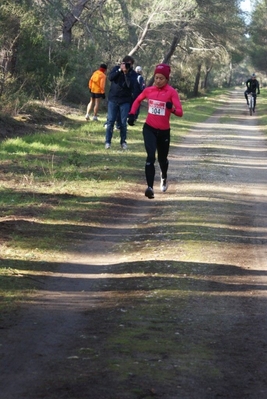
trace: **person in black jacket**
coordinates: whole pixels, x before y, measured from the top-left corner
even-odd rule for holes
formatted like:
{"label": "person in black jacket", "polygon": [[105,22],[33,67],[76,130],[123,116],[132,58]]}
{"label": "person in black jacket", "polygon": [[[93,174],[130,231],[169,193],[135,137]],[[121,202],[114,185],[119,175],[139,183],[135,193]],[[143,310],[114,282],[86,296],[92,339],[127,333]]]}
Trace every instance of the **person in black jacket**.
{"label": "person in black jacket", "polygon": [[126,141],[127,135],[127,119],[132,103],[138,95],[138,90],[137,73],[133,70],[134,59],[130,56],[126,56],[120,65],[115,66],[110,72],[108,77],[111,82],[111,84],[108,96],[108,111],[105,144],[105,148],[108,149],[111,147],[111,142],[113,134],[113,129],[118,113],[120,114],[120,144],[122,149],[127,149],[127,145]]}
{"label": "person in black jacket", "polygon": [[248,99],[248,95],[249,93],[253,93],[254,95],[254,107],[253,111],[255,112],[256,100],[256,90],[258,95],[259,94],[260,94],[259,82],[258,81],[256,78],[256,76],[254,72],[246,82],[246,86],[247,88],[245,92],[244,93],[247,103],[248,106],[249,104]]}

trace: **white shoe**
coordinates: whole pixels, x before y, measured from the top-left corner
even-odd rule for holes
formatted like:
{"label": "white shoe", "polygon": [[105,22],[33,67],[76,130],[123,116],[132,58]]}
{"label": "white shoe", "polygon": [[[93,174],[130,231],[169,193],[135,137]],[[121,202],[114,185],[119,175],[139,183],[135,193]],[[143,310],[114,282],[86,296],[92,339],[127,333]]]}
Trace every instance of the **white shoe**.
{"label": "white shoe", "polygon": [[121,148],[124,150],[128,149],[127,148],[127,146],[126,142],[125,142],[121,144]]}
{"label": "white shoe", "polygon": [[105,145],[105,149],[110,149],[111,148],[111,144],[110,143],[106,143]]}
{"label": "white shoe", "polygon": [[167,178],[161,178],[160,189],[162,192],[166,192],[168,187]]}
{"label": "white shoe", "polygon": [[98,117],[97,116],[93,116],[93,121],[98,121]]}
{"label": "white shoe", "polygon": [[87,121],[90,120],[89,114],[87,114],[86,113],[85,118]]}

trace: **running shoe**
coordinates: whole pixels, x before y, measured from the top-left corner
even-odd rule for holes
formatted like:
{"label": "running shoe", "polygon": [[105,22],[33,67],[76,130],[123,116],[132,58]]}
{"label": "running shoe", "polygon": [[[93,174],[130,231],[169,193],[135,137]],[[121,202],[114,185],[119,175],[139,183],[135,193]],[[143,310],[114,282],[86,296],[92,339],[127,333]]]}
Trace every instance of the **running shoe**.
{"label": "running shoe", "polygon": [[166,192],[168,187],[167,178],[161,178],[160,189],[162,192]]}
{"label": "running shoe", "polygon": [[154,197],[154,192],[152,188],[150,187],[148,187],[145,192],[145,196],[149,198],[149,199],[153,199]]}

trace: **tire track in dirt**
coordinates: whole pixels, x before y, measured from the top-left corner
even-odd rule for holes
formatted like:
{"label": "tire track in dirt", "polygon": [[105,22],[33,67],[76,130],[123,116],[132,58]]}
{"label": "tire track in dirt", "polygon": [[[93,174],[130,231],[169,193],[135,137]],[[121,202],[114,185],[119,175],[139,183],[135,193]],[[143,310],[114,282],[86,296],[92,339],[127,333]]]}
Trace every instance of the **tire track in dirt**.
{"label": "tire track in dirt", "polygon": [[[206,121],[195,126],[181,142],[172,144],[170,156],[169,189],[165,195],[155,188],[155,200],[149,202],[143,195],[144,185],[137,185],[135,192],[124,192],[109,211],[114,219],[88,233],[87,241],[72,252],[68,263],[60,265],[56,273],[47,279],[45,289],[22,306],[15,325],[5,330],[1,348],[1,399],[73,398],[82,399],[130,399],[153,396],[155,392],[165,399],[181,398],[186,399],[233,398],[265,399],[267,394],[266,373],[266,286],[267,280],[266,249],[267,227],[266,185],[267,153],[266,140],[257,125],[257,115],[249,117],[244,103],[243,92],[235,90],[216,113]],[[135,394],[134,388],[146,385],[142,375],[122,382],[120,373],[114,375],[107,367],[105,342],[116,333],[124,311],[131,312],[136,300],[151,294],[139,270],[149,265],[148,275],[153,283],[152,292],[163,287],[157,276],[162,271],[166,282],[177,274],[177,288],[184,284],[189,293],[177,325],[183,329],[183,338],[188,346],[187,357],[191,363],[177,363],[175,372],[172,358],[164,361],[164,368],[169,369],[170,379],[164,383],[149,374],[147,390]],[[104,357],[77,367],[79,349],[93,346]],[[192,349],[201,342],[212,353],[204,357]]]}

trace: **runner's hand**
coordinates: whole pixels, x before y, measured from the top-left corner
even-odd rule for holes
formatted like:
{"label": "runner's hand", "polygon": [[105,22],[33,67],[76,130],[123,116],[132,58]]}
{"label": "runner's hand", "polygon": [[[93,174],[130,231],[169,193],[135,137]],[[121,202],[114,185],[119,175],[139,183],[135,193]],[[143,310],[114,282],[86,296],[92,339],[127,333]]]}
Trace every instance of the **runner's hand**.
{"label": "runner's hand", "polygon": [[133,114],[128,114],[128,123],[130,126],[134,126],[135,119],[135,115]]}
{"label": "runner's hand", "polygon": [[172,109],[173,105],[172,102],[168,102],[170,101],[166,102],[166,108],[168,109]]}

